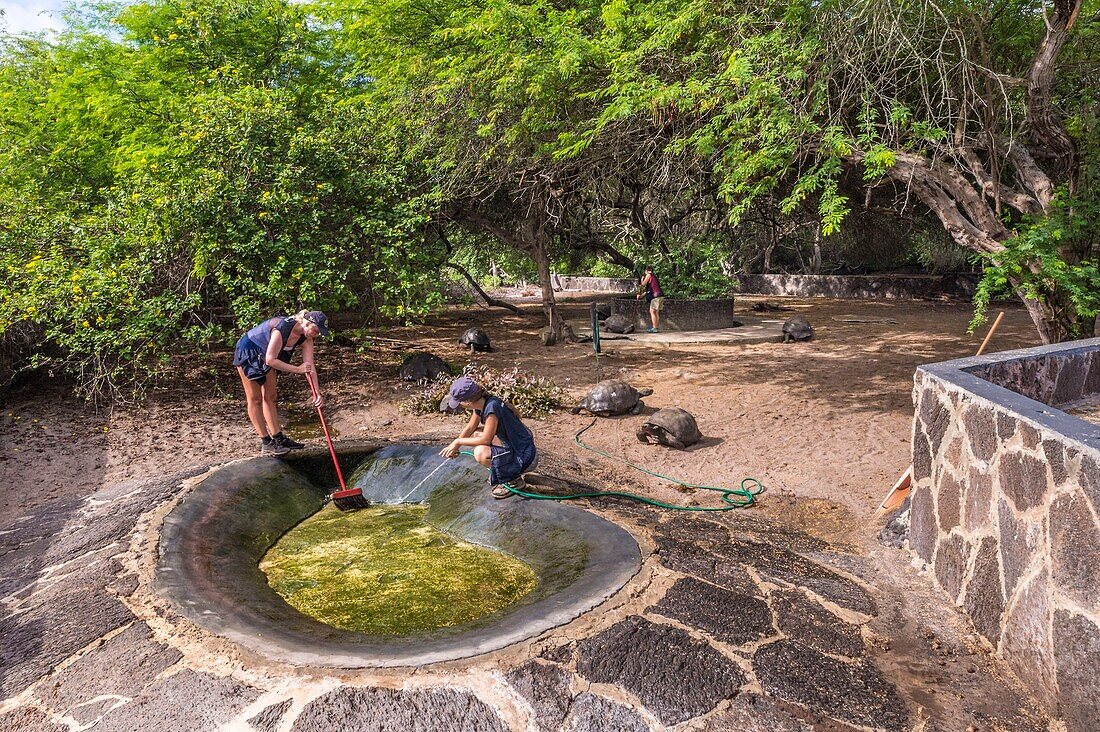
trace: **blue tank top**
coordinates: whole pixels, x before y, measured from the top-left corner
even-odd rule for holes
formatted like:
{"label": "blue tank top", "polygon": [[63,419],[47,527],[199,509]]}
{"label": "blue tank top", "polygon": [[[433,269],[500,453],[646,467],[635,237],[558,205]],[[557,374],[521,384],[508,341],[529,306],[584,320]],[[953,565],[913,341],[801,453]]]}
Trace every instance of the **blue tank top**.
{"label": "blue tank top", "polygon": [[301,337],[292,345],[288,345],[292,330],[296,321],[292,318],[281,316],[275,316],[267,319],[248,331],[246,335],[262,352],[266,353],[271,339],[272,332],[278,330],[283,336],[283,347],[279,356],[280,360],[288,361],[293,352],[305,337]]}
{"label": "blue tank top", "polygon": [[483,425],[489,414],[496,415],[498,420],[497,435],[503,445],[509,448],[525,462],[532,458],[535,449],[533,437],[531,432],[510,407],[497,397],[489,395],[486,399],[484,407],[477,412]]}

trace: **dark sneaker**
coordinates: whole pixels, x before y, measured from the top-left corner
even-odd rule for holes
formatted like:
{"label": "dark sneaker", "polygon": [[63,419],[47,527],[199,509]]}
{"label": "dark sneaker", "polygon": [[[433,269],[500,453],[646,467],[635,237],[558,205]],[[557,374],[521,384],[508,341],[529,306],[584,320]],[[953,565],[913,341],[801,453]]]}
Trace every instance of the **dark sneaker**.
{"label": "dark sneaker", "polygon": [[261,455],[270,456],[286,455],[291,449],[283,445],[272,440],[273,441],[261,443]]}
{"label": "dark sneaker", "polygon": [[291,450],[295,450],[305,448],[304,444],[289,437],[281,433],[271,439],[276,443]]}

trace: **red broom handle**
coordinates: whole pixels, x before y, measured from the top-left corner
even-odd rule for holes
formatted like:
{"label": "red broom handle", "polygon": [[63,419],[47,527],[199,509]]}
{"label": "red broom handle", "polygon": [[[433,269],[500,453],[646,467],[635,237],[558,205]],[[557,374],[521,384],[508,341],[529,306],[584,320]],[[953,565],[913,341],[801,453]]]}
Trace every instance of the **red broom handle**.
{"label": "red broom handle", "polygon": [[346,487],[343,475],[337,459],[333,444],[321,406],[316,403],[320,396],[312,372],[307,372],[306,375],[320,420],[330,454],[332,458],[341,489],[346,491]]}

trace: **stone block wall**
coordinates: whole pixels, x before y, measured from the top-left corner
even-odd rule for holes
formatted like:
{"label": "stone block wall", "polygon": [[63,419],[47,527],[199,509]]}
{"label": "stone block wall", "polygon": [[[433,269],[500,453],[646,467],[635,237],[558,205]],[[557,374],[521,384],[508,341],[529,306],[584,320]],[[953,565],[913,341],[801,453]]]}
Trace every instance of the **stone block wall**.
{"label": "stone block wall", "polygon": [[754,294],[805,297],[825,297],[847,299],[898,299],[907,300],[948,297],[968,300],[973,297],[979,277],[965,274],[951,275],[801,275],[779,274],[738,275],[738,291],[745,294]]}
{"label": "stone block wall", "polygon": [[915,376],[910,548],[928,565],[936,582],[971,618],[977,632],[988,641],[1051,711],[1064,719],[1069,732],[1095,730],[1100,714],[1100,428],[1056,409],[1061,397],[1073,402],[1089,396],[1100,372],[1100,338],[1073,343],[1004,353],[920,367]]}
{"label": "stone block wall", "polygon": [[629,278],[611,278],[556,274],[551,274],[551,286],[556,291],[604,292],[615,294],[631,293],[638,289],[638,280]]}

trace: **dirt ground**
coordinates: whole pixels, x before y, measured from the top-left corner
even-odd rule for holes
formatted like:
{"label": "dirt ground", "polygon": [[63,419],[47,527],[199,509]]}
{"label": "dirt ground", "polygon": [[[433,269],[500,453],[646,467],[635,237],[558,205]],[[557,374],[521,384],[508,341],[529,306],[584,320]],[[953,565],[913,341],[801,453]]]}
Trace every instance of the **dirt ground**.
{"label": "dirt ground", "polygon": [[[769,299],[807,316],[817,332],[814,341],[798,344],[644,346],[623,341],[607,342],[599,363],[601,377],[621,376],[655,393],[646,399],[648,407],[679,406],[695,414],[706,440],[685,453],[639,443],[633,435],[642,416],[602,419],[583,436],[592,445],[692,483],[732,486],[748,475],[758,478],[769,488],[762,509],[789,513],[792,496],[825,500],[844,513],[833,518],[867,539],[875,530],[864,525],[886,489],[909,463],[913,372],[917,365],[973,354],[982,336],[965,333],[972,309],[961,303]],[[180,359],[179,380],[152,392],[144,403],[96,411],[67,395],[62,384],[41,383],[6,395],[0,415],[0,513],[5,523],[33,507],[65,494],[86,495],[103,486],[252,454],[259,445],[247,421],[229,350]],[[452,309],[417,327],[370,329],[368,346],[344,338],[319,347],[318,364],[330,422],[344,437],[444,436],[461,428],[461,417],[404,415],[397,408],[412,389],[397,380],[397,367],[406,343],[431,350],[459,367],[471,360],[501,368],[513,366],[555,379],[579,399],[595,378],[596,361],[589,344],[543,347],[535,337],[543,323],[537,303],[524,303],[524,317],[478,307]],[[667,500],[708,503],[710,495],[680,495],[668,485],[576,448],[572,436],[591,419],[563,411],[531,423],[541,450],[576,465],[602,485],[635,491]],[[990,351],[1037,345],[1037,337],[1023,308],[1009,307]],[[306,405],[307,387],[299,377],[283,376],[281,403],[300,435],[318,432]],[[456,337],[471,323],[487,330],[494,343],[493,353],[469,355],[456,344]],[[568,318],[582,319],[590,296],[574,296],[563,303]],[[736,308],[747,313],[762,297],[742,297]],[[357,324],[345,320],[336,324],[346,332]]]}

